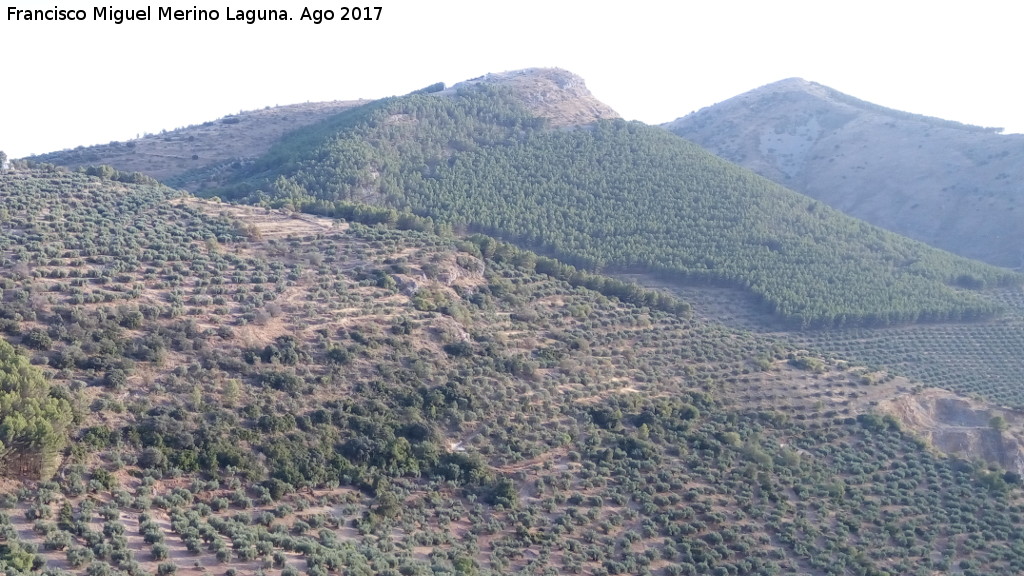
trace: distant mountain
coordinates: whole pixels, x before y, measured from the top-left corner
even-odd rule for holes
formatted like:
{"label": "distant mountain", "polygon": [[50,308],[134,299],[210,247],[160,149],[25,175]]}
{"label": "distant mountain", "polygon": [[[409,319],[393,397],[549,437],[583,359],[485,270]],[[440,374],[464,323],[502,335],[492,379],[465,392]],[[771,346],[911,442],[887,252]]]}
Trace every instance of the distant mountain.
{"label": "distant mountain", "polygon": [[297,104],[242,112],[200,124],[144,136],[133,140],[52,152],[32,157],[28,160],[75,168],[83,166],[108,165],[125,172],[142,172],[159,180],[174,185],[188,180],[194,188],[205,180],[212,179],[227,166],[263,155],[284,134],[319,122],[343,110],[366,103],[368,101],[333,101],[327,102]]}
{"label": "distant mountain", "polygon": [[1024,135],[1000,135],[999,129],[983,128],[892,110],[848,96],[822,85],[795,78],[767,85],[665,124],[664,128],[786,186],[820,200],[851,215],[949,251],[1005,267],[1021,268],[1024,258]]}
{"label": "distant mountain", "polygon": [[[579,80],[562,71],[533,70],[486,77],[452,90],[426,90],[357,107],[282,139],[264,157],[223,177],[231,185],[209,192],[225,199],[354,218],[370,203],[392,210],[389,221],[408,211],[442,226],[490,233],[588,269],[627,272],[651,272],[672,278],[739,286],[756,295],[769,311],[799,325],[832,326],[988,317],[994,310],[989,304],[953,287],[974,288],[1015,281],[1009,274],[940,252],[862,223],[756,175],[652,126],[611,119],[608,108],[596,105]],[[561,129],[583,120],[585,128]]]}
{"label": "distant mountain", "polygon": [[[57,151],[32,157],[28,160],[75,168],[85,166],[108,165],[125,172],[142,172],[167,184],[195,191],[221,184],[220,178],[229,166],[248,163],[266,153],[272,145],[288,133],[318,124],[340,112],[370,102],[366,100],[335,101],[297,104],[241,112],[196,125],[144,136],[133,140]],[[618,113],[591,95],[581,77],[561,69],[535,68],[525,70],[491,73],[459,83],[449,89],[440,83],[419,91],[425,93],[453,94],[462,89],[478,84],[503,85],[513,90],[518,102],[536,116],[545,118],[551,126],[567,127],[588,124],[600,119],[619,119]]]}

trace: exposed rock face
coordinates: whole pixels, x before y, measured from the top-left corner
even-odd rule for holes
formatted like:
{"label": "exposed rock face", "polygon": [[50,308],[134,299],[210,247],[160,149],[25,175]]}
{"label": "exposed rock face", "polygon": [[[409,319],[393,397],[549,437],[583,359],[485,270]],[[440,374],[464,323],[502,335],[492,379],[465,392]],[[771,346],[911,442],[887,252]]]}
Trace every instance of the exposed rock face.
{"label": "exposed rock face", "polygon": [[[1000,466],[1004,469],[1024,475],[1024,437],[1022,433],[1024,415],[1008,410],[996,409],[943,390],[929,389],[919,393],[902,395],[880,403],[879,409],[894,416],[906,428],[929,442],[939,451],[971,460],[979,460]],[[1006,425],[1006,430],[999,430],[991,424],[995,416],[1001,416]]]}
{"label": "exposed rock face", "polygon": [[767,85],[665,124],[665,128],[749,169],[869,222],[956,253],[1013,269],[1024,266],[1024,141],[1024,135],[1000,135],[997,129],[987,129],[891,110],[856,99],[816,83],[794,78]]}
{"label": "exposed rock face", "polygon": [[447,92],[456,90],[460,87],[481,83],[501,85],[513,88],[518,99],[536,115],[548,119],[552,126],[559,127],[585,125],[601,119],[615,119],[621,117],[613,109],[596,99],[587,88],[582,78],[565,70],[554,68],[532,68],[521,70],[489,74],[453,85]]}

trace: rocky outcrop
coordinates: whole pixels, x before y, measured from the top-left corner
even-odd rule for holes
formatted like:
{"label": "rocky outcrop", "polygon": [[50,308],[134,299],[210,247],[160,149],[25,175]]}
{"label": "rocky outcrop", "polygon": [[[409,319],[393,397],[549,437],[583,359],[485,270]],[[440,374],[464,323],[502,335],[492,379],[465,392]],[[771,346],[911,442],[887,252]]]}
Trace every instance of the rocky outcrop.
{"label": "rocky outcrop", "polygon": [[566,70],[554,68],[531,68],[528,69],[489,74],[454,85],[445,93],[450,93],[464,86],[482,83],[506,86],[512,88],[517,99],[537,116],[546,118],[552,127],[582,126],[603,119],[615,119],[621,117],[614,110],[594,97],[586,86],[582,78]]}
{"label": "rocky outcrop", "polygon": [[880,403],[878,409],[895,417],[905,429],[927,441],[938,451],[973,461],[978,459],[1024,476],[1024,415],[1010,410],[999,409],[965,398],[944,390],[929,389],[919,392],[898,396]]}

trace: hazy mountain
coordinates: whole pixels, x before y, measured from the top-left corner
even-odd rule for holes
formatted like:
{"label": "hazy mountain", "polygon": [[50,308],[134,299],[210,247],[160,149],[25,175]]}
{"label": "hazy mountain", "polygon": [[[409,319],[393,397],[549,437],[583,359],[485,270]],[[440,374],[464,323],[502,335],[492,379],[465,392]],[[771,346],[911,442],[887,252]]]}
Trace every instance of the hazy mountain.
{"label": "hazy mountain", "polygon": [[1024,261],[1024,135],[1000,135],[998,129],[982,128],[892,110],[853,98],[822,85],[799,79],[787,79],[746,93],[665,124],[665,128],[739,164],[856,217],[944,249],[1001,266],[1018,268]]}
{"label": "hazy mountain", "polygon": [[175,184],[186,174],[190,175],[188,180],[194,182],[201,178],[215,178],[217,174],[232,163],[243,162],[263,154],[286,133],[317,123],[343,110],[362,104],[367,101],[335,101],[289,105],[242,112],[195,125],[143,136],[132,140],[52,152],[32,157],[28,160],[75,168],[85,166],[108,165],[122,171],[144,173],[163,182]]}

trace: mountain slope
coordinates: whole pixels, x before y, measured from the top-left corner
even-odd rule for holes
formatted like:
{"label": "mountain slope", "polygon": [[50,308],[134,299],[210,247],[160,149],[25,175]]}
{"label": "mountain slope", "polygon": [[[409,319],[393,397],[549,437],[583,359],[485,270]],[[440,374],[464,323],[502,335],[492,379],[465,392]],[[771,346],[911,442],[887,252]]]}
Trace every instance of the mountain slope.
{"label": "mountain slope", "polygon": [[663,125],[666,129],[773,180],[822,201],[850,215],[952,252],[1005,267],[1018,268],[1024,265],[1024,162],[1024,135],[999,135],[997,131],[891,110],[850,97],[822,85],[794,78],[767,85]]}
{"label": "mountain slope", "polygon": [[351,214],[350,202],[371,202],[429,217],[448,226],[478,229],[510,239],[585,267],[615,271],[646,270],[694,281],[722,282],[743,287],[757,295],[771,311],[799,325],[886,324],[896,322],[987,317],[996,310],[989,303],[948,284],[976,287],[1020,280],[1010,274],[952,256],[865,225],[718,158],[700,148],[644,124],[605,120],[574,130],[551,130],[544,119],[524,108],[514,86],[484,82],[458,91],[385,99],[353,110],[285,138],[262,159],[235,173],[236,184],[217,192],[223,197],[330,214]]}
{"label": "mountain slope", "polygon": [[[222,172],[232,164],[249,162],[266,153],[274,143],[287,133],[317,124],[341,111],[366,103],[365,99],[297,104],[241,112],[201,124],[145,136],[132,140],[52,152],[31,157],[31,161],[42,162],[75,169],[86,166],[107,165],[124,172],[142,172],[165,183],[194,191],[218,184]],[[550,125],[564,127],[587,124],[599,119],[615,119],[618,114],[591,94],[580,77],[565,70],[536,68],[490,74],[462,82],[446,90],[443,83],[429,87],[424,91],[443,91],[447,94],[471,85],[499,83],[514,88],[518,101],[535,115],[546,118]]]}
{"label": "mountain slope", "polygon": [[319,122],[341,111],[362,104],[366,101],[335,101],[289,105],[243,112],[200,124],[154,134],[149,134],[132,140],[53,152],[32,157],[28,159],[75,169],[86,166],[107,165],[124,172],[141,172],[166,183],[196,189],[208,181],[215,181],[218,173],[230,164],[250,160],[267,152],[271,145],[287,133]]}
{"label": "mountain slope", "polygon": [[494,243],[196,200],[160,186],[113,181],[108,171],[96,176],[19,168],[0,177],[4,216],[0,223],[0,311],[4,339],[21,348],[16,366],[30,362],[51,386],[48,396],[73,406],[72,445],[56,454],[58,471],[51,482],[11,481],[0,497],[0,569],[5,573],[169,574],[182,572],[408,574],[505,574],[521,572],[696,574],[908,574],[920,569],[966,574],[1019,574],[1022,503],[1015,475],[937,456],[885,418],[869,414],[867,398],[890,391],[884,382],[864,382],[862,370],[801,352],[776,339],[620,302],[536,272],[529,254]]}

